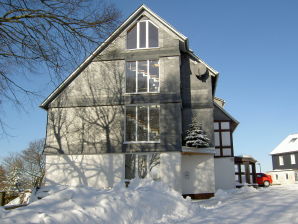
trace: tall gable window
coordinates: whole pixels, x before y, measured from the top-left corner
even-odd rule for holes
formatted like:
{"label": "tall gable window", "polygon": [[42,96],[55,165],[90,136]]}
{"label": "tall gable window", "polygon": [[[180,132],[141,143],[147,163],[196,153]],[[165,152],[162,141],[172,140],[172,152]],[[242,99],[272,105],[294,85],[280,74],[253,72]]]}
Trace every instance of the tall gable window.
{"label": "tall gable window", "polygon": [[158,60],[148,60],[144,61],[137,61],[127,62],[126,65],[126,93],[138,93],[155,92],[159,92],[159,65]]}
{"label": "tall gable window", "polygon": [[130,29],[127,33],[127,49],[134,49],[151,48],[158,47],[158,28],[151,21],[147,20],[144,20],[139,22]]}
{"label": "tall gable window", "polygon": [[160,137],[159,126],[159,105],[142,106],[126,106],[126,111],[125,134],[125,142],[158,142]]}

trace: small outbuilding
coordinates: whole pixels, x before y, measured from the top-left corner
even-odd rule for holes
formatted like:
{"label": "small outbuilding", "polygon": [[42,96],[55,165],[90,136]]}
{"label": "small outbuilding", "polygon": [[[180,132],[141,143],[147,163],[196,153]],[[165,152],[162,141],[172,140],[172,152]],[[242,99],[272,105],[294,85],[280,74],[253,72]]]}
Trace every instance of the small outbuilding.
{"label": "small outbuilding", "polygon": [[257,161],[252,156],[246,155],[239,155],[241,156],[236,156],[234,157],[235,167],[235,177],[236,187],[240,187],[244,185],[256,185],[256,169],[255,165]]}

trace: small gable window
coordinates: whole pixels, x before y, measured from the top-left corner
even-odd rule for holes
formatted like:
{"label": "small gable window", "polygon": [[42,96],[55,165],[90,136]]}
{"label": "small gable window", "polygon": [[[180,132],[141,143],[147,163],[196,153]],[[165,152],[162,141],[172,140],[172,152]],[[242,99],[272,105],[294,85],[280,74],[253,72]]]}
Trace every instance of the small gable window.
{"label": "small gable window", "polygon": [[285,165],[284,164],[283,156],[279,156],[279,165],[281,166]]}
{"label": "small gable window", "polygon": [[158,28],[151,21],[147,20],[142,20],[132,27],[127,33],[127,49],[134,49],[151,48],[158,47]]}
{"label": "small gable window", "polygon": [[297,139],[298,138],[292,138],[290,141],[290,143],[294,143]]}

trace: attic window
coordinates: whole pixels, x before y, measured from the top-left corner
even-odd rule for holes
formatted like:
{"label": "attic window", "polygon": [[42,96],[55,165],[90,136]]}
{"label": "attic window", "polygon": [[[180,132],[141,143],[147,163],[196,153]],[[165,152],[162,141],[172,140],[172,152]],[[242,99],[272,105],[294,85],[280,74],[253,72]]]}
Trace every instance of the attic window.
{"label": "attic window", "polygon": [[290,143],[294,143],[298,138],[292,138],[290,141]]}
{"label": "attic window", "polygon": [[151,21],[147,20],[142,20],[132,27],[127,33],[127,49],[134,49],[151,48],[158,47],[158,28]]}

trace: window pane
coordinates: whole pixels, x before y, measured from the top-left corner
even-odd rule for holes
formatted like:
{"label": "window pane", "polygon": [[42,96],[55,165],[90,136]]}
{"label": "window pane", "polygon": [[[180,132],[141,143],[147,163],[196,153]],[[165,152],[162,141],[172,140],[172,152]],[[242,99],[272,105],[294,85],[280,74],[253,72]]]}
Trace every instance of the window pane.
{"label": "window pane", "polygon": [[153,25],[152,23],[148,22],[149,26],[149,47],[158,47],[158,28]]}
{"label": "window pane", "polygon": [[215,150],[215,156],[220,156],[220,150],[221,149],[217,148]]}
{"label": "window pane", "polygon": [[147,61],[138,61],[138,92],[147,92],[147,76],[148,78],[147,69]]}
{"label": "window pane", "polygon": [[152,92],[158,92],[159,88],[159,65],[157,60],[150,60],[149,63],[149,72],[150,76],[149,81],[149,91]]}
{"label": "window pane", "polygon": [[239,169],[238,164],[235,164],[235,172],[238,173],[239,171]]}
{"label": "window pane", "polygon": [[241,171],[239,172],[245,172],[245,165],[243,164],[242,163],[240,167]]}
{"label": "window pane", "polygon": [[219,123],[218,122],[214,122],[214,130],[218,130],[219,128]]}
{"label": "window pane", "polygon": [[279,165],[284,165],[283,156],[279,156]]}
{"label": "window pane", "polygon": [[223,156],[231,156],[231,148],[223,148]]}
{"label": "window pane", "polygon": [[140,141],[148,141],[148,111],[146,106],[139,106],[138,109],[138,127],[137,134],[138,132],[137,140]]}
{"label": "window pane", "polygon": [[230,138],[230,132],[223,132],[221,133],[222,135],[222,146],[230,146],[231,145]]}
{"label": "window pane", "polygon": [[157,106],[150,106],[149,110],[150,118],[150,123],[149,121],[150,127],[150,141],[158,141],[160,136],[159,123],[159,107]]}
{"label": "window pane", "polygon": [[291,154],[291,164],[296,164],[295,154]]}
{"label": "window pane", "polygon": [[134,27],[127,32],[127,49],[136,49],[137,47],[137,25],[134,26]]}
{"label": "window pane", "polygon": [[126,154],[125,157],[125,179],[131,179],[135,178],[135,162],[136,158],[135,154]]}
{"label": "window pane", "polygon": [[150,155],[148,155],[149,165],[149,172],[152,179],[156,180],[160,179],[160,153],[154,153]]}
{"label": "window pane", "polygon": [[238,184],[239,182],[239,176],[237,175],[235,175],[235,180]]}
{"label": "window pane", "polygon": [[230,129],[230,123],[228,122],[221,122],[221,129]]}
{"label": "window pane", "polygon": [[136,141],[136,107],[133,107],[130,106],[126,107],[126,141]]}
{"label": "window pane", "polygon": [[139,178],[145,178],[147,174],[147,156],[145,155],[139,155],[138,158],[138,174]]}
{"label": "window pane", "polygon": [[127,62],[126,65],[126,92],[129,93],[135,93],[136,91],[136,62]]}
{"label": "window pane", "polygon": [[215,146],[220,146],[220,143],[219,132],[214,132],[215,142]]}
{"label": "window pane", "polygon": [[142,48],[146,48],[146,22],[140,22],[139,25],[139,47]]}
{"label": "window pane", "polygon": [[252,173],[253,172],[253,168],[252,170],[253,166],[252,164],[249,164],[249,172]]}
{"label": "window pane", "polygon": [[246,176],[245,175],[241,175],[242,184],[246,183]]}
{"label": "window pane", "polygon": [[250,174],[250,184],[253,184],[254,183],[253,178],[252,174],[251,176]]}

